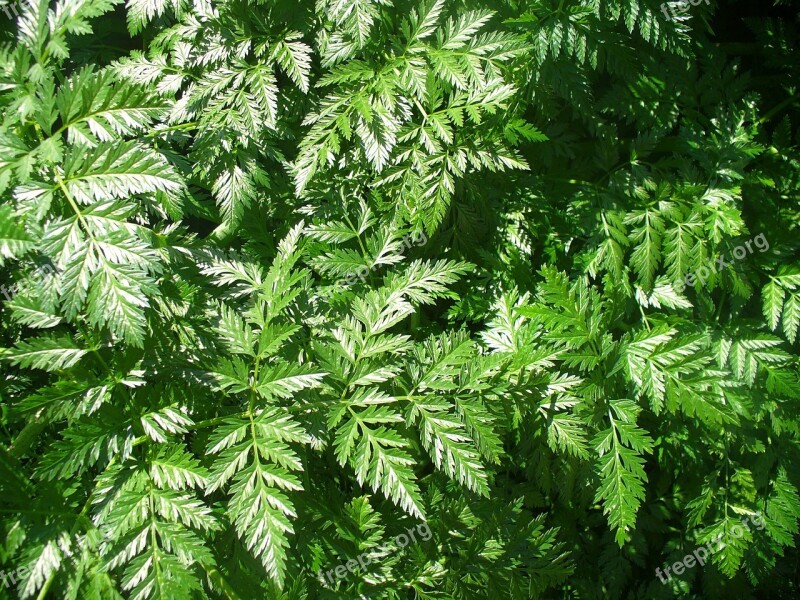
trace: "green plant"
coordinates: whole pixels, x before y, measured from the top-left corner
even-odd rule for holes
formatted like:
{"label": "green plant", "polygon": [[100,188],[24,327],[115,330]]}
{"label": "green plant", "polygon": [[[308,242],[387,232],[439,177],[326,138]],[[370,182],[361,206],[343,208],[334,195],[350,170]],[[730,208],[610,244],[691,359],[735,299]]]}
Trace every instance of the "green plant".
{"label": "green plant", "polygon": [[[27,598],[626,598],[796,596],[800,503],[798,330],[800,313],[797,15],[783,1],[754,18],[738,2],[700,3],[685,22],[667,19],[656,0],[496,0],[285,0],[204,2],[32,0],[3,28],[0,58],[0,265],[4,270],[0,396],[0,519],[6,595]],[[655,570],[716,539],[723,544],[703,566],[660,582]],[[405,546],[398,535],[425,521],[431,537]],[[764,529],[735,533],[742,516],[763,518]],[[347,575],[321,576],[343,564]]]}

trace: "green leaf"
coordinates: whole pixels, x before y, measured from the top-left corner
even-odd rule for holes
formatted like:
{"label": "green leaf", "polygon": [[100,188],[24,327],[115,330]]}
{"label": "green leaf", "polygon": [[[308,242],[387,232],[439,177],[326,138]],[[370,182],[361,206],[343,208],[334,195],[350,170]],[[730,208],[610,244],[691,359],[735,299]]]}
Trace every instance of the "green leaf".
{"label": "green leaf", "polygon": [[2,350],[2,358],[9,361],[13,364],[27,368],[33,368],[51,371],[57,371],[74,367],[86,353],[85,349],[80,348],[67,336],[58,337],[50,335],[19,342],[14,348],[7,348]]}
{"label": "green leaf", "polygon": [[29,236],[24,229],[14,218],[13,212],[10,206],[4,205],[0,205],[0,266],[5,266],[5,259],[16,259],[35,247],[35,243]]}
{"label": "green leaf", "polygon": [[608,517],[609,526],[616,530],[615,539],[620,548],[624,545],[635,523],[638,510],[645,498],[644,482],[648,481],[644,468],[645,461],[642,455],[652,451],[653,441],[644,431],[636,426],[636,418],[640,410],[631,400],[611,400],[608,414],[611,426],[599,433],[592,442],[598,453],[597,470],[601,482],[594,499],[603,504],[603,511]]}
{"label": "green leaf", "polygon": [[764,287],[763,294],[763,313],[771,329],[775,330],[778,326],[783,308],[783,303],[785,296],[785,291],[776,281],[772,281]]}

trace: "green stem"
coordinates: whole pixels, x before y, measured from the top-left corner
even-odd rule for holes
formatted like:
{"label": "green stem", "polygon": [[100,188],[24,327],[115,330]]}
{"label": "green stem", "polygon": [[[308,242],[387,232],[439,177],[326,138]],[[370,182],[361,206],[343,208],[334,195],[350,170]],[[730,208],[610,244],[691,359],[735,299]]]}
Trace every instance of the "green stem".
{"label": "green stem", "polygon": [[648,331],[651,329],[649,322],[642,306],[637,302],[638,307],[642,317],[644,324]]}
{"label": "green stem", "polygon": [[41,415],[37,414],[34,419],[28,422],[12,443],[8,450],[9,454],[15,458],[20,460],[49,423],[41,419]]}
{"label": "green stem", "polygon": [[[72,538],[78,530],[79,526],[82,521],[87,521],[91,524],[91,520],[87,520],[86,516],[92,503],[92,499],[93,493],[90,493],[88,498],[81,511],[77,517],[69,533],[69,537]],[[59,569],[54,569],[48,577],[36,599],[39,600],[45,600],[49,591],[53,584]],[[116,461],[116,456],[109,461],[107,468],[111,467]]]}
{"label": "green stem", "polygon": [[796,94],[787,98],[765,114],[759,121],[759,124],[763,125],[770,120],[783,109],[790,105],[799,98],[800,98],[800,94]]}
{"label": "green stem", "polygon": [[54,173],[57,185],[62,191],[71,207],[75,213],[83,229],[92,242],[96,242],[91,230],[87,225],[84,217],[80,209],[66,186],[64,181],[58,173]]}

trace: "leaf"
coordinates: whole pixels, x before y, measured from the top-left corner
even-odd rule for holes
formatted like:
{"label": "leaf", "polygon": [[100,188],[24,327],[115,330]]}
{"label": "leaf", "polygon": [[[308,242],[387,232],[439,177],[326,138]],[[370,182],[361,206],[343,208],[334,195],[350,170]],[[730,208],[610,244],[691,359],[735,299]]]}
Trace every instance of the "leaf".
{"label": "leaf", "polygon": [[0,206],[0,266],[5,266],[5,259],[14,258],[18,258],[35,246],[34,242],[28,235],[23,228],[18,225],[14,220],[12,211],[10,206]]}
{"label": "leaf", "polygon": [[309,367],[285,363],[261,370],[255,389],[262,397],[268,400],[276,398],[291,398],[295,393],[307,388],[317,387],[325,375],[324,373],[315,372]]}
{"label": "leaf", "polygon": [[71,368],[77,364],[86,353],[85,349],[80,348],[67,336],[57,337],[50,335],[19,342],[14,348],[3,349],[0,355],[3,359],[8,360],[13,364],[27,368],[33,368],[54,371]]}
{"label": "leaf", "polygon": [[93,150],[74,151],[68,154],[65,163],[64,185],[66,190],[77,202],[88,205],[94,202],[116,198],[125,199],[133,195],[161,192],[175,196],[182,188],[182,183],[177,174],[161,155],[134,142],[126,142],[111,144],[103,141]]}
{"label": "leaf", "polygon": [[34,241],[28,236],[25,230],[13,217],[13,212],[10,206],[4,205],[0,205],[0,266],[5,266],[5,259],[16,259],[35,247]]}
{"label": "leaf", "polygon": [[311,57],[312,51],[310,47],[300,40],[302,34],[295,32],[290,34],[276,46],[274,52],[276,61],[292,80],[303,92],[308,93],[309,89],[309,78],[311,66]]}
{"label": "leaf", "polygon": [[209,439],[209,453],[217,454],[209,480],[208,492],[219,489],[232,480],[229,492],[228,510],[237,532],[249,551],[260,560],[270,578],[281,586],[283,582],[287,566],[288,535],[294,532],[290,519],[297,517],[292,501],[283,491],[298,491],[303,489],[292,471],[301,471],[303,467],[296,453],[287,443],[308,443],[309,438],[288,415],[280,415],[278,410],[270,409],[248,419],[230,418]]}
{"label": "leaf", "polygon": [[414,422],[418,422],[423,445],[430,455],[435,466],[443,471],[450,477],[455,479],[461,484],[483,496],[489,496],[487,477],[477,452],[470,447],[474,443],[466,433],[462,423],[449,414],[449,405],[431,398],[415,403],[412,413]]}
{"label": "leaf", "polygon": [[793,293],[789,295],[783,308],[783,314],[782,327],[784,334],[790,343],[794,343],[797,338],[798,327],[800,327],[800,294]]}
{"label": "leaf", "polygon": [[11,309],[13,317],[17,322],[28,327],[44,329],[54,327],[62,321],[61,317],[38,303],[38,299],[32,298],[24,298],[17,296],[10,302],[5,305]]}
{"label": "leaf", "polygon": [[99,142],[109,142],[144,132],[164,110],[165,104],[163,100],[149,92],[147,88],[134,85],[133,83],[117,80],[112,70],[104,70],[98,73],[87,68],[80,71],[59,89],[56,102],[62,123],[62,129],[66,130],[68,142],[93,147]]}
{"label": "leaf", "polygon": [[764,287],[763,294],[763,313],[773,331],[777,328],[783,308],[783,303],[785,296],[785,291],[776,281],[772,281]]}
{"label": "leaf", "polygon": [[156,290],[149,277],[137,270],[126,265],[115,265],[106,260],[102,260],[97,271],[93,274],[87,301],[89,321],[92,325],[107,325],[112,332],[134,346],[141,347],[144,342],[146,323],[144,309],[150,305],[144,293],[154,294]]}
{"label": "leaf", "polygon": [[638,510],[645,497],[645,490],[643,482],[647,481],[642,454],[652,452],[653,442],[647,434],[636,426],[636,418],[640,409],[630,400],[615,400],[609,402],[610,408],[609,413],[610,427],[598,433],[593,442],[599,456],[597,468],[601,482],[595,497],[595,502],[603,502],[603,512],[607,515],[610,527],[616,530],[615,540],[621,548],[628,537],[628,533],[635,524]]}

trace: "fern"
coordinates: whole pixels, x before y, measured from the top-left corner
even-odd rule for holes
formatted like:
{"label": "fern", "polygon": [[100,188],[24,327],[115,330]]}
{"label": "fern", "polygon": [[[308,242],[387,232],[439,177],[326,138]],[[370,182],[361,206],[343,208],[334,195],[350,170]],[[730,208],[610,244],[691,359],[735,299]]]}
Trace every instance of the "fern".
{"label": "fern", "polygon": [[786,2],[765,3],[756,14],[739,3],[571,0],[300,0],[296,1],[28,0],[0,12],[0,375],[0,567],[6,597],[178,599],[401,598],[531,598],[791,597],[795,594],[800,510],[798,333],[800,318],[798,244],[797,17]]}

